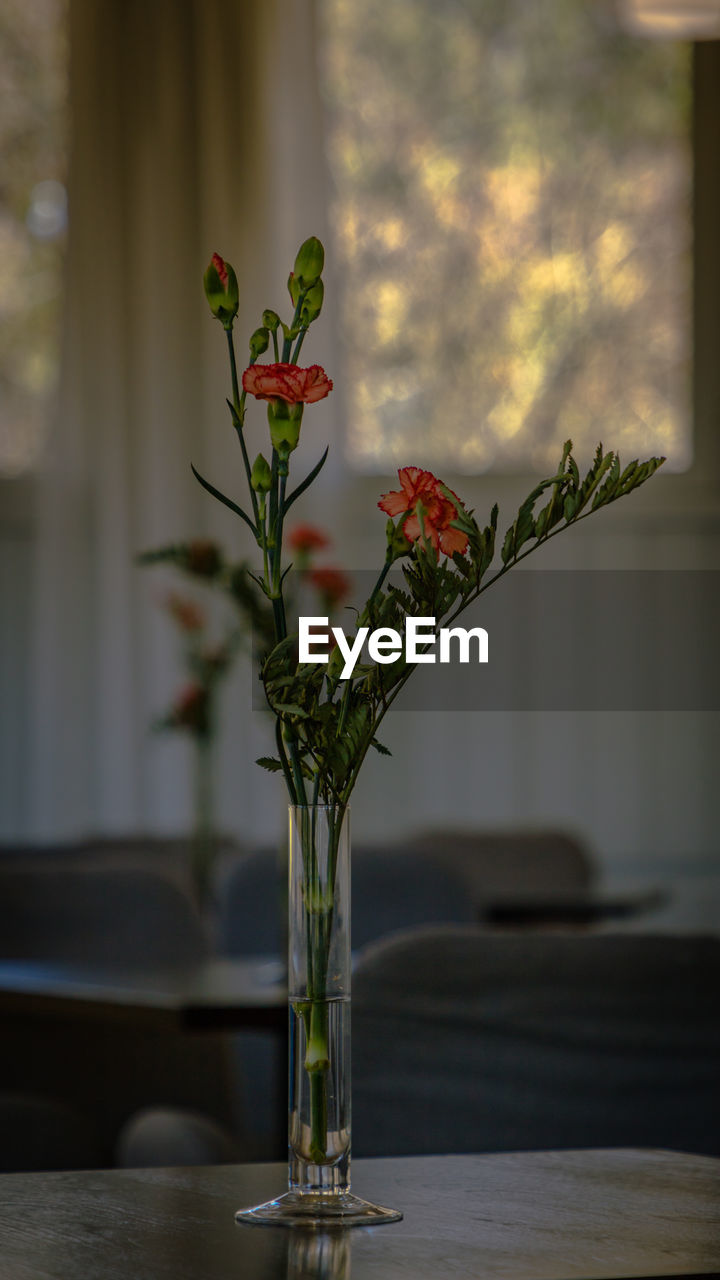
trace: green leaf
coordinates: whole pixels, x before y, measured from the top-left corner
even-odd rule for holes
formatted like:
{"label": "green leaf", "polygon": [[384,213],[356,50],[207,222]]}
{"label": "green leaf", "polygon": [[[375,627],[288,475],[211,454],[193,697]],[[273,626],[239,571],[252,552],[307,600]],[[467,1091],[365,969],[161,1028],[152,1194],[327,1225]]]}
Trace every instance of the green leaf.
{"label": "green leaf", "polygon": [[613,500],[620,475],[620,463],[618,455],[614,454],[612,460],[606,479],[596,493],[592,503],[592,509],[593,511]]}
{"label": "green leaf", "polygon": [[579,503],[579,494],[575,493],[570,493],[566,495],[563,506],[563,510],[564,518],[568,523],[572,521],[577,511]]}
{"label": "green leaf", "polygon": [[392,752],[374,736],[371,740],[371,746],[382,755],[387,756],[391,756]]}
{"label": "green leaf", "polygon": [[265,582],[259,575],[248,569],[246,572],[250,578],[254,581],[266,597],[270,598]]}
{"label": "green leaf", "polygon": [[223,494],[202,477],[192,463],[191,469],[196,478],[203,487],[213,496],[242,518],[252,531],[256,539],[258,535],[254,524],[250,517],[235,503]]}
{"label": "green leaf", "polygon": [[276,665],[291,655],[296,643],[296,636],[290,635],[278,642],[268,656],[265,665],[267,671],[272,665]]}
{"label": "green leaf", "polygon": [[275,702],[272,707],[273,711],[279,714],[298,716],[302,718],[307,718],[308,712],[297,703],[283,703]]}
{"label": "green leaf", "polygon": [[134,558],[135,563],[142,566],[160,563],[176,563],[180,558],[181,548],[177,546],[174,545],[154,550],[137,553]]}
{"label": "green leaf", "polygon": [[283,515],[286,514],[290,507],[303,492],[307,489],[317,476],[321,470],[327,458],[329,450],[329,446],[327,446],[320,460],[306,477],[286,499],[283,508]]}
{"label": "green leaf", "polygon": [[271,757],[261,757],[255,760],[257,764],[270,772],[278,772],[282,770],[282,765],[279,760]]}
{"label": "green leaf", "polygon": [[507,564],[513,553],[515,526],[511,525],[506,534],[505,537],[501,553],[501,557],[504,564]]}
{"label": "green leaf", "polygon": [[233,425],[239,436],[242,432],[243,428],[243,420],[237,412],[232,402],[228,399],[226,399],[226,403],[230,411]]}

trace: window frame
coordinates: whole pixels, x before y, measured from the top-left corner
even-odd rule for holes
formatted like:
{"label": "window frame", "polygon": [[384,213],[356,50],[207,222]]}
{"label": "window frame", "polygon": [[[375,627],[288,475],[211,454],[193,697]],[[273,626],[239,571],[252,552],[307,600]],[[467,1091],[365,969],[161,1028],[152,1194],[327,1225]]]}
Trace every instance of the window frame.
{"label": "window frame", "polygon": [[[720,152],[716,144],[720,119],[720,41],[692,42],[691,73],[692,80],[691,149],[691,328],[690,415],[693,437],[693,460],[686,472],[660,473],[628,504],[620,503],[608,510],[603,521],[606,530],[638,528],[665,518],[669,532],[681,519],[684,527],[720,527],[720,241],[716,233],[720,223]],[[442,478],[482,515],[489,502],[496,500],[507,518],[514,506],[538,480],[538,473],[504,472],[478,473],[447,471]],[[397,479],[394,471],[368,473],[354,467],[343,457],[344,480],[354,488],[353,499],[339,516],[346,531],[357,530],[361,509],[367,518],[368,504]]]}

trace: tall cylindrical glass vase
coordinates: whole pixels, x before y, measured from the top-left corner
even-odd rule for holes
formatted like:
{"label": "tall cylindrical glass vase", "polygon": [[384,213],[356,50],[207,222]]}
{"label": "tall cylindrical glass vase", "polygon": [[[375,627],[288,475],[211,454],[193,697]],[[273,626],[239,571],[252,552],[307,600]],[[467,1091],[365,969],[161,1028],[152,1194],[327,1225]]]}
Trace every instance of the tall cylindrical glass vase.
{"label": "tall cylindrical glass vase", "polygon": [[288,1192],[276,1200],[238,1214],[238,1220],[268,1223],[321,1225],[332,1221],[347,1226],[397,1221],[403,1214],[360,1200],[350,1192],[351,1108],[350,1044],[351,947],[350,928],[350,859],[349,810],[340,806],[291,806],[289,812],[288,992],[289,1000],[289,1110],[288,1133],[289,1163]]}

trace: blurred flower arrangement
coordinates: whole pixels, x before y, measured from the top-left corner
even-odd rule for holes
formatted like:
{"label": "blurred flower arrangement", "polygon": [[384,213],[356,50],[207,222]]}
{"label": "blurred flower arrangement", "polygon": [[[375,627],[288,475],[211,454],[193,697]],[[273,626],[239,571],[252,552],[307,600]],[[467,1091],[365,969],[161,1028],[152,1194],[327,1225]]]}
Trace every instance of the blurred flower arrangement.
{"label": "blurred flower arrangement", "polygon": [[[193,746],[194,793],[190,869],[197,901],[204,905],[209,900],[220,839],[216,813],[215,748],[219,728],[222,689],[239,654],[272,643],[272,613],[249,583],[247,562],[231,562],[218,544],[205,538],[140,554],[138,564],[170,566],[195,588],[202,588],[229,603],[221,641],[212,639],[208,610],[192,596],[170,590],[161,603],[179,633],[185,679],[166,711],[152,722],[154,729],[178,731],[190,736]],[[299,573],[293,584],[301,589],[309,607],[333,614],[349,595],[352,581],[344,571],[330,565],[315,565],[315,556],[331,547],[331,540],[323,530],[305,523],[289,530],[286,542]]]}

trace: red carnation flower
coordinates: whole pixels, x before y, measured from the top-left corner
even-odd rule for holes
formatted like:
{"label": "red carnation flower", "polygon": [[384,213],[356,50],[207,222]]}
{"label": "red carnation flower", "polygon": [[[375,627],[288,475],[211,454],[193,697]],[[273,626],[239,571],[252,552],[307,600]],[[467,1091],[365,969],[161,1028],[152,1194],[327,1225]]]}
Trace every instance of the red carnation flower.
{"label": "red carnation flower", "polygon": [[201,577],[214,577],[220,570],[222,566],[222,555],[217,544],[208,539],[197,539],[186,545],[186,571]]}
{"label": "red carnation flower", "polygon": [[401,528],[410,542],[426,537],[435,550],[451,556],[455,552],[465,553],[469,538],[461,531],[451,527],[451,521],[457,518],[460,500],[451,490],[447,490],[457,502],[457,507],[447,496],[443,484],[431,472],[415,467],[400,468],[398,475],[402,489],[383,495],[378,504],[379,508],[392,517],[406,515]]}
{"label": "red carnation flower", "polygon": [[170,717],[170,722],[173,726],[187,729],[198,735],[207,735],[209,731],[209,697],[208,690],[195,682],[184,687],[181,691],[173,705]]}
{"label": "red carnation flower", "polygon": [[310,581],[322,596],[325,607],[332,608],[336,606],[349,595],[350,587],[350,579],[342,570],[330,567],[321,567],[310,571],[308,575]]}
{"label": "red carnation flower", "polygon": [[205,618],[203,612],[195,602],[173,592],[168,595],[165,602],[169,613],[182,629],[187,632],[199,632],[205,627]]}
{"label": "red carnation flower", "polygon": [[288,547],[295,552],[305,553],[326,548],[330,545],[330,540],[321,530],[314,526],[308,524],[296,525],[289,534],[287,540]]}
{"label": "red carnation flower", "polygon": [[243,390],[261,400],[282,400],[289,404],[314,403],[327,396],[334,385],[320,365],[314,365],[306,369],[287,363],[255,364],[245,370],[242,377]]}

